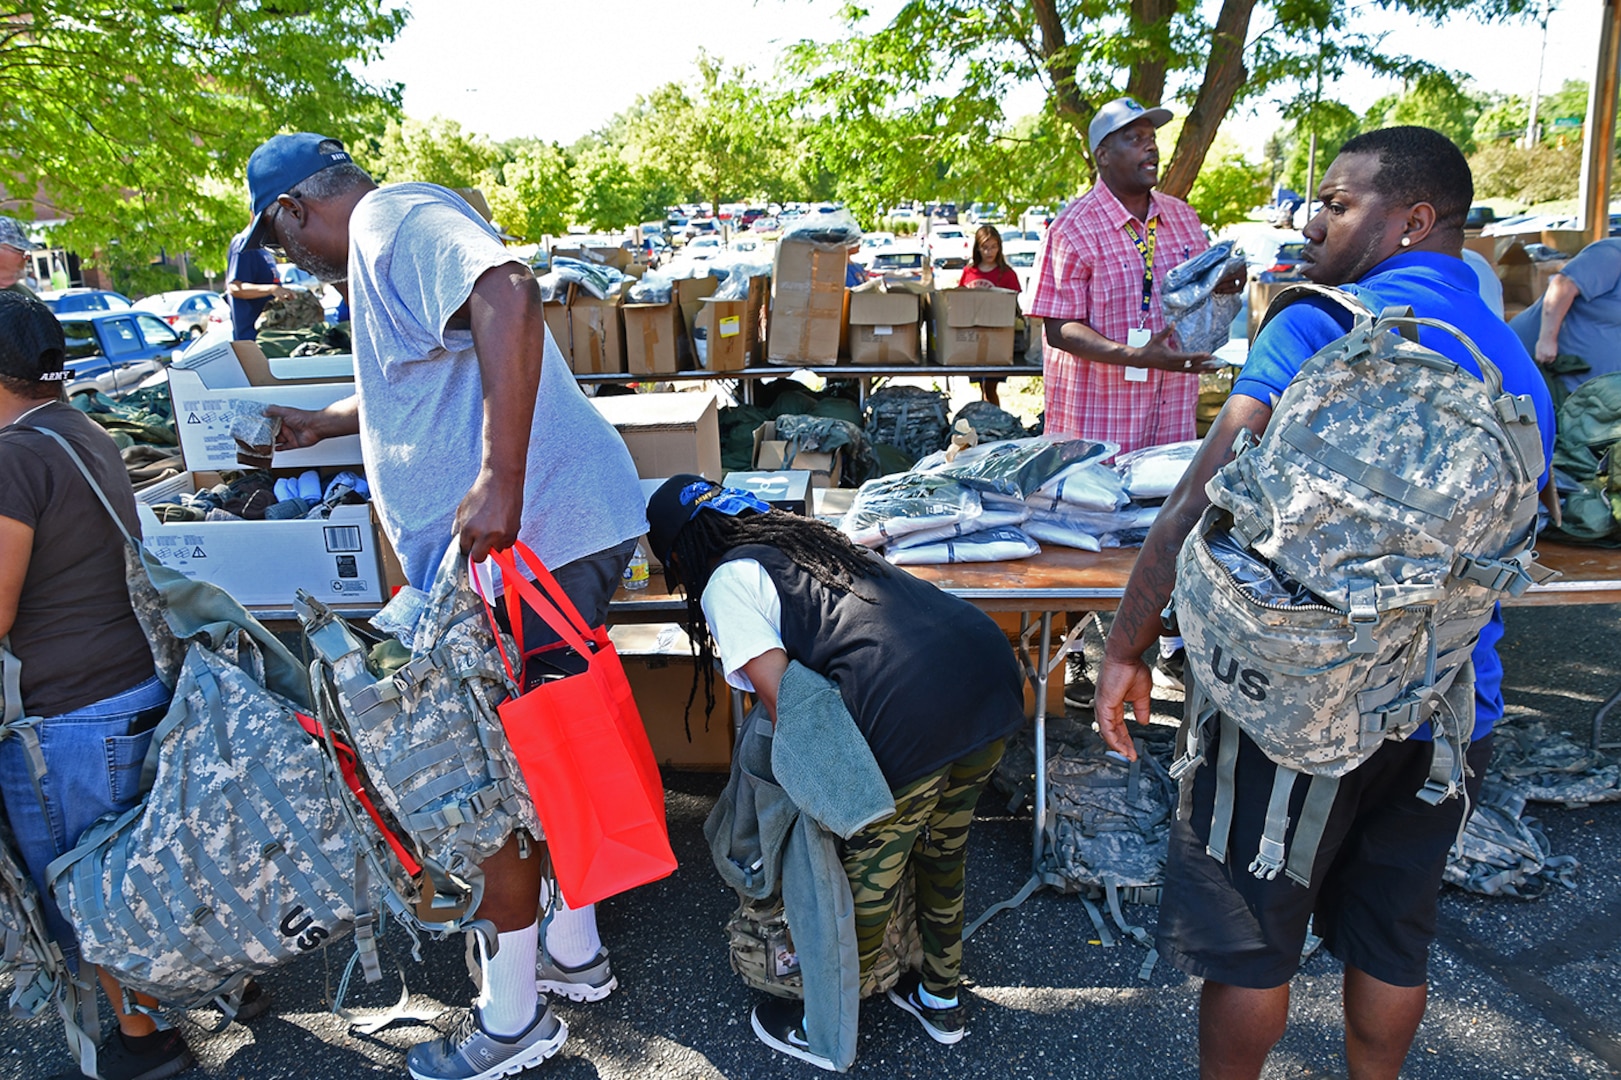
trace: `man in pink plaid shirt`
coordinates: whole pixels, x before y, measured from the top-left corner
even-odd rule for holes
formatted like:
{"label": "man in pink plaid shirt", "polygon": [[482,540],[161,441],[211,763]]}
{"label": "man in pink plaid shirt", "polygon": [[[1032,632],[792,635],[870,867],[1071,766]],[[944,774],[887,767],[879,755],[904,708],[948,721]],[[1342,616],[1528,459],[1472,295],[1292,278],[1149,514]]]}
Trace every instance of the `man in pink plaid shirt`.
{"label": "man in pink plaid shirt", "polygon": [[[1211,354],[1180,352],[1161,312],[1161,289],[1168,270],[1209,247],[1195,211],[1181,200],[1153,191],[1160,169],[1155,130],[1172,118],[1165,108],[1146,109],[1128,97],[1104,104],[1089,126],[1089,143],[1098,169],[1095,187],[1058,214],[1046,237],[1037,263],[1037,284],[1030,314],[1044,318],[1045,429],[1048,433],[1118,443],[1122,452],[1193,439],[1199,373],[1219,366]],[[1080,709],[1091,706],[1092,685],[1079,655],[1072,655],[1065,702]],[[1162,660],[1155,669],[1165,684],[1180,687],[1181,640],[1174,637],[1161,639]],[[1224,282],[1221,291],[1238,291],[1243,281]]]}

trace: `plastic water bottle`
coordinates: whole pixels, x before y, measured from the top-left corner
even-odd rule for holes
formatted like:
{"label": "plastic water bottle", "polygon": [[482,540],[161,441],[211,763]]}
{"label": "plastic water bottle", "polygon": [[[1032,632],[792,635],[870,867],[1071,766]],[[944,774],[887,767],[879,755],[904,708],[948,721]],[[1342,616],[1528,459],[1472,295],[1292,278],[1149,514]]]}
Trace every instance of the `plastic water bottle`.
{"label": "plastic water bottle", "polygon": [[634,591],[646,589],[649,584],[649,562],[639,545],[634,552],[622,575],[622,585],[628,591]]}

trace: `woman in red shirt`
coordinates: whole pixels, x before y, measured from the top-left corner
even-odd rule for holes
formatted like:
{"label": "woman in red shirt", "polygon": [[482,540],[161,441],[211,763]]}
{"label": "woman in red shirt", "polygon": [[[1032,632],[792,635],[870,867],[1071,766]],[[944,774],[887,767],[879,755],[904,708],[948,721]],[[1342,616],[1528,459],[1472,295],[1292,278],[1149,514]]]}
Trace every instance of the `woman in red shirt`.
{"label": "woman in red shirt", "polygon": [[[1000,234],[993,225],[983,225],[976,232],[970,262],[961,275],[959,286],[982,288],[995,287],[1018,293],[1021,289],[1020,280],[1003,255]],[[994,405],[999,405],[997,387],[1003,379],[997,378],[978,380],[985,400]]]}

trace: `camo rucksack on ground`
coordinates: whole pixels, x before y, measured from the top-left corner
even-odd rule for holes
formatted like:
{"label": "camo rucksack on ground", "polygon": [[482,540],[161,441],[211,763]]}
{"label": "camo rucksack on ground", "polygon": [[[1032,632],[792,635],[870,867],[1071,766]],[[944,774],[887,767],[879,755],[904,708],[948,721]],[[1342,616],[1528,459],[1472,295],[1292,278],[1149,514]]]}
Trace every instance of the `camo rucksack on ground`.
{"label": "camo rucksack on ground", "polygon": [[[1549,574],[1534,564],[1535,495],[1544,460],[1532,399],[1504,393],[1500,371],[1453,327],[1394,308],[1376,316],[1349,293],[1298,285],[1279,294],[1266,319],[1306,296],[1325,297],[1353,312],[1354,328],[1307,360],[1283,393],[1258,444],[1243,432],[1234,458],[1206,485],[1212,504],[1179,552],[1173,607],[1188,649],[1190,744],[1172,774],[1179,775],[1203,758],[1203,726],[1219,713],[1223,729],[1209,852],[1224,861],[1233,805],[1233,729],[1243,730],[1279,766],[1253,874],[1270,880],[1281,870],[1305,885],[1338,781],[1390,739],[1404,740],[1428,720],[1436,731],[1430,778],[1417,795],[1432,804],[1462,792],[1465,750],[1474,724],[1471,651],[1500,594],[1517,595]],[[1419,325],[1452,334],[1475,356],[1482,378],[1415,341]],[[1290,791],[1302,772],[1313,777],[1291,846],[1286,847]]]}
{"label": "camo rucksack on ground", "polygon": [[1444,881],[1457,887],[1485,895],[1532,899],[1541,895],[1554,885],[1575,888],[1574,877],[1579,865],[1574,856],[1551,854],[1551,845],[1534,818],[1524,817],[1526,799],[1522,793],[1491,778],[1483,784],[1477,806],[1473,807],[1462,836],[1450,852],[1444,872]]}
{"label": "camo rucksack on ground", "polygon": [[[803,981],[781,897],[777,896],[758,901],[739,894],[739,905],[726,924],[731,967],[747,985],[774,996],[798,1000],[803,999]],[[904,971],[921,969],[922,947],[917,928],[915,892],[911,873],[904,874],[880,953],[871,969],[861,980],[859,995],[864,998],[889,991]]]}
{"label": "camo rucksack on ground", "polygon": [[353,746],[363,773],[392,823],[410,842],[432,888],[434,906],[446,910],[463,907],[462,923],[474,917],[483,893],[482,863],[500,849],[516,829],[542,835],[534,807],[495,709],[512,691],[481,601],[469,586],[467,560],[453,546],[439,571],[417,624],[410,661],[383,677],[368,668],[369,644],[328,608],[300,590],[295,607],[314,656],[310,671],[321,721]]}

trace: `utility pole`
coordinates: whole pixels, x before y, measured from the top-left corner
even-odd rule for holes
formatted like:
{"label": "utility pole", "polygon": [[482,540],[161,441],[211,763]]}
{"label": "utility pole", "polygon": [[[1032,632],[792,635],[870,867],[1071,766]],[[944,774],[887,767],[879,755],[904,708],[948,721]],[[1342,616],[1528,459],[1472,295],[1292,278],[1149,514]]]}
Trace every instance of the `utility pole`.
{"label": "utility pole", "polygon": [[1317,153],[1318,145],[1317,124],[1322,82],[1323,36],[1320,30],[1315,77],[1315,82],[1311,110],[1311,125],[1308,160],[1308,175],[1304,195],[1306,220],[1310,221],[1313,215],[1311,205],[1316,195]]}
{"label": "utility pole", "polygon": [[1538,144],[1538,117],[1540,102],[1540,92],[1543,78],[1549,17],[1553,7],[1552,0],[1543,0],[1540,13],[1541,43],[1537,76],[1530,102],[1528,120],[1522,147],[1529,150]]}
{"label": "utility pole", "polygon": [[1617,107],[1618,76],[1621,65],[1621,0],[1604,0],[1597,67],[1590,94],[1586,127],[1584,134],[1584,166],[1581,177],[1580,197],[1583,208],[1583,225],[1587,242],[1605,238],[1609,235],[1609,203]]}

